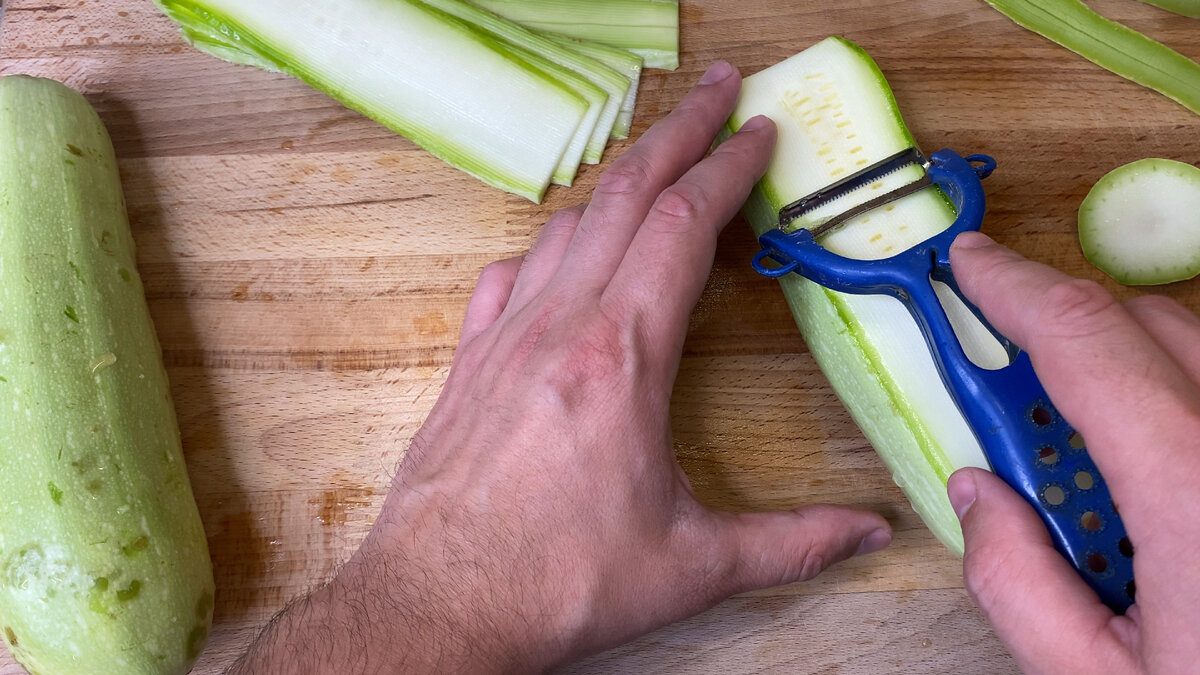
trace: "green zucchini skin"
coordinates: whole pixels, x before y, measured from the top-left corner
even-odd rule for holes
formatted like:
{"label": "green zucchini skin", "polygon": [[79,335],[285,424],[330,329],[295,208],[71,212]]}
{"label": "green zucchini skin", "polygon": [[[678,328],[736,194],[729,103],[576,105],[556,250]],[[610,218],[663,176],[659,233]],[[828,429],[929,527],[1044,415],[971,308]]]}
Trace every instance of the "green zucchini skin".
{"label": "green zucchini skin", "polygon": [[984,0],[1018,25],[1049,39],[1118,75],[1158,92],[1179,103],[1195,113],[1200,114],[1200,65],[1186,56],[1139,32],[1101,16],[1079,0]]}
{"label": "green zucchini skin", "polygon": [[160,350],[135,264],[134,251],[112,145],[101,120],[81,95],[56,81],[14,75],[0,79],[0,412],[0,632],[14,657],[33,673],[187,673],[206,642],[212,618],[214,582],[205,535],[190,485]]}

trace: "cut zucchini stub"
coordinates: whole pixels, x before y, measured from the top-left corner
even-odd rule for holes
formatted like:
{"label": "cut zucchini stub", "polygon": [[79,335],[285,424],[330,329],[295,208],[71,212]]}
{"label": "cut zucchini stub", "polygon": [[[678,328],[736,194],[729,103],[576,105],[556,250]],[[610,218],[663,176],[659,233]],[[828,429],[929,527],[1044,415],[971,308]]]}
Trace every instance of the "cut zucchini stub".
{"label": "cut zucchini stub", "polygon": [[1185,280],[1200,275],[1200,168],[1181,162],[1166,159],[1150,158],[1136,161],[1113,170],[1099,180],[1083,201],[1079,213],[1079,238],[1085,257],[1095,266],[1120,283],[1128,285],[1153,285]]}

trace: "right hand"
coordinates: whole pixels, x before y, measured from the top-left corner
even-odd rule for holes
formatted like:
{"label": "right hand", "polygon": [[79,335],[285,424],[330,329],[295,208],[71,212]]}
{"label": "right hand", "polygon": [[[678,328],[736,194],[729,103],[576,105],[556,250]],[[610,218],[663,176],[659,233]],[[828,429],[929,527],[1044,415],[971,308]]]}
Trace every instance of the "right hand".
{"label": "right hand", "polygon": [[1162,296],[1145,296],[1121,304],[1096,283],[1080,280],[1026,259],[976,232],[960,235],[950,254],[961,290],[1003,334],[1027,351],[1045,388],[1064,418],[1085,436],[1090,453],[1105,478],[1135,548],[1136,602],[1123,617],[1111,612],[1054,548],[1049,535],[1032,508],[994,474],[978,469],[962,469],[951,477],[947,491],[961,520],[965,540],[964,577],[969,592],[1026,673],[1186,673],[1200,669],[1200,348],[1200,318],[1179,304]]}

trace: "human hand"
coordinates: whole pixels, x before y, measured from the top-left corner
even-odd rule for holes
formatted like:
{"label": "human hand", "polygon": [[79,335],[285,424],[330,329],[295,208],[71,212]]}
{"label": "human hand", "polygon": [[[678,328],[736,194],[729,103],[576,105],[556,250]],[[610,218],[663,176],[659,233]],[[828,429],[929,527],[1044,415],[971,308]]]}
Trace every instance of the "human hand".
{"label": "human hand", "polygon": [[995,475],[978,469],[964,469],[952,475],[947,491],[963,526],[965,542],[964,574],[967,588],[1025,671],[1032,673],[1194,673],[1200,655],[1200,459],[1200,317],[1162,296],[1145,296],[1121,304],[1099,286],[1030,261],[976,233],[961,234],[950,253],[960,288],[999,331],[1028,351],[1036,371],[1059,411],[1086,440],[1089,452],[1107,482],[1135,549],[1136,602],[1124,616],[1115,616],[1058,553],[1034,510]]}
{"label": "human hand", "polygon": [[706,152],[734,106],[741,80],[731,65],[718,63],[668,117],[655,125],[603,175],[589,205],[553,215],[527,256],[487,266],[467,310],[461,338],[444,391],[403,461],[377,523],[360,550],[331,584],[286,612],[260,640],[242,667],[259,673],[270,667],[365,672],[433,669],[468,672],[541,670],[610,647],[710,607],[732,594],[811,578],[833,562],[887,546],[891,534],[883,517],[843,507],[819,505],[779,513],[729,514],[700,505],[674,456],[668,407],[691,309],[698,300],[712,264],[718,235],[765,170],[775,141],[774,126],[765,117],[752,120],[705,159]]}

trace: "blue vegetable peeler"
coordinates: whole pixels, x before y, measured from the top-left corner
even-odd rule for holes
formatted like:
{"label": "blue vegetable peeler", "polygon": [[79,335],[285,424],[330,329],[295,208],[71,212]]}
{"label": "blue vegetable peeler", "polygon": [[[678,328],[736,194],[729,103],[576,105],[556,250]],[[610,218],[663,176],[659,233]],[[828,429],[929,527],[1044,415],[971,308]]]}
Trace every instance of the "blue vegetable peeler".
{"label": "blue vegetable peeler", "polygon": [[[918,149],[909,148],[780,210],[780,227],[760,236],[761,251],[754,257],[754,269],[767,277],[778,277],[795,272],[833,290],[853,294],[888,294],[904,303],[920,327],[943,380],[980,443],[994,472],[1021,494],[1041,516],[1059,550],[1109,607],[1121,614],[1134,602],[1133,549],[1106,485],[1086,450],[1082,437],[1060,416],[1037,378],[1027,354],[989,325],[974,306],[962,299],[1007,350],[1011,364],[996,371],[976,366],[965,354],[931,282],[942,282],[962,298],[949,263],[949,248],[958,233],[980,229],[986,206],[981,181],[995,169],[995,160],[985,155],[961,156],[948,148],[937,152],[926,161]],[[816,239],[849,219],[924,188],[937,185],[957,208],[957,219],[947,230],[897,255],[881,260],[848,259],[823,248]],[[926,170],[919,180],[864,203],[811,229],[783,230],[791,221],[887,174],[916,163]]]}

